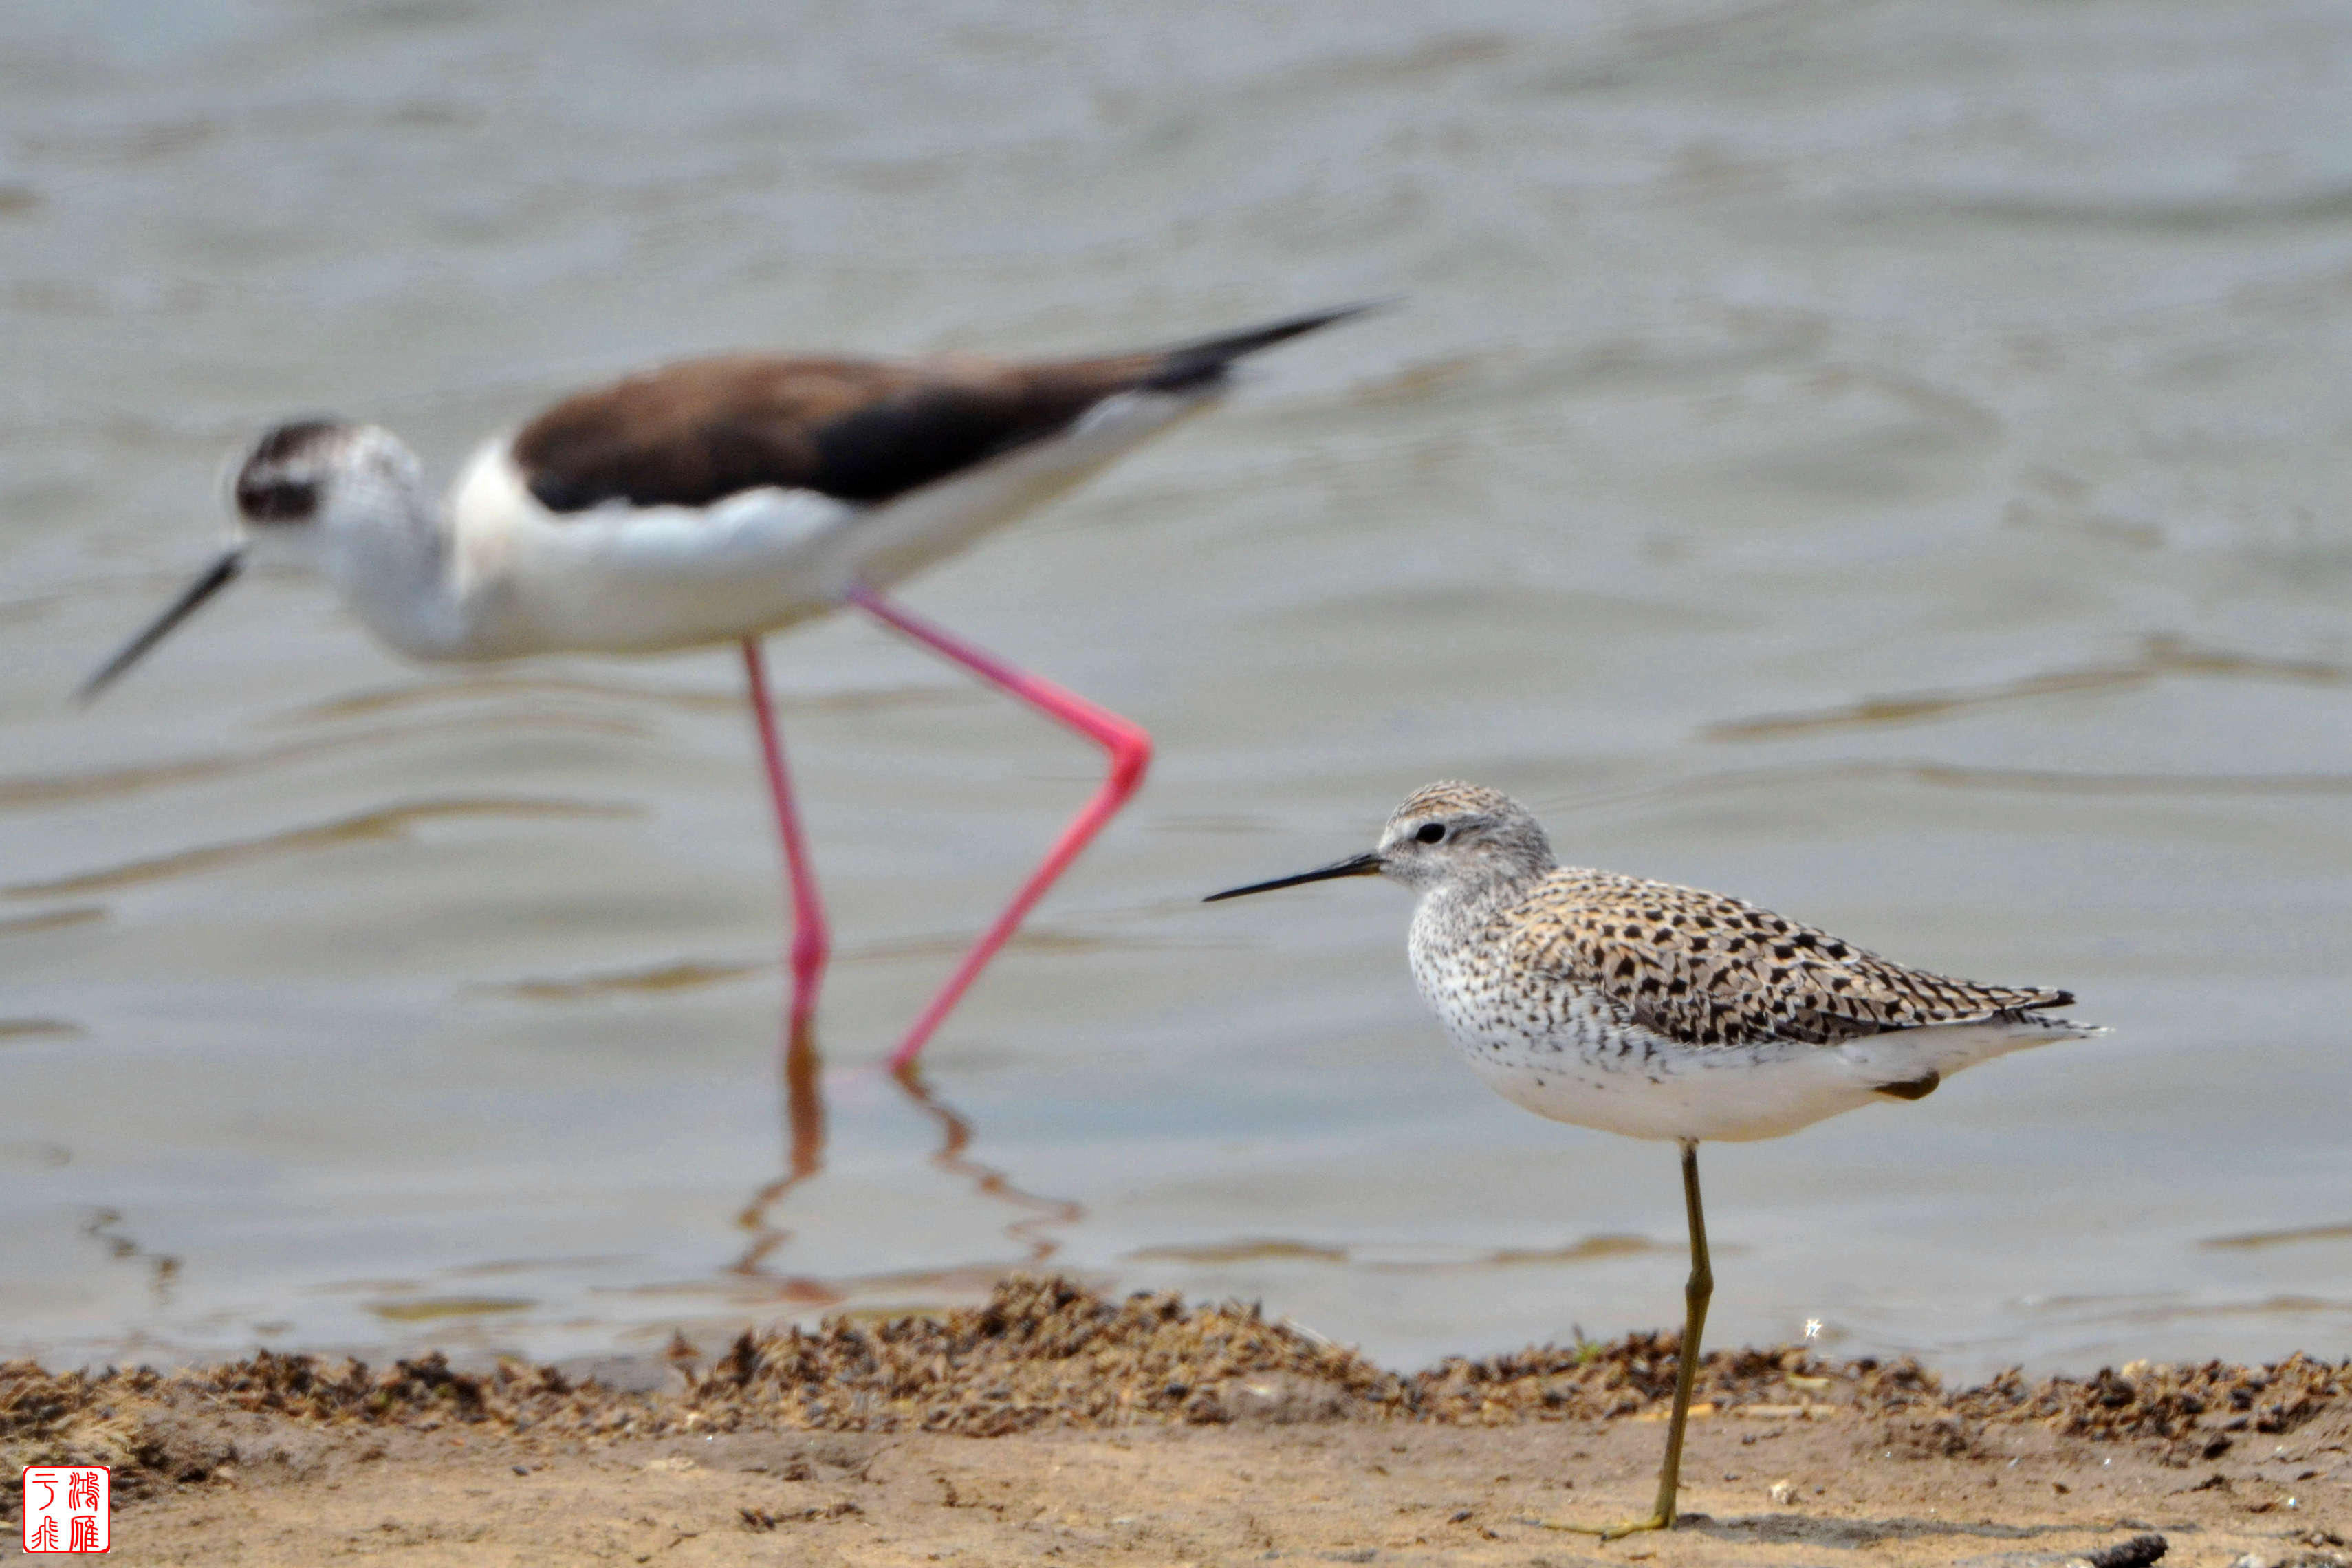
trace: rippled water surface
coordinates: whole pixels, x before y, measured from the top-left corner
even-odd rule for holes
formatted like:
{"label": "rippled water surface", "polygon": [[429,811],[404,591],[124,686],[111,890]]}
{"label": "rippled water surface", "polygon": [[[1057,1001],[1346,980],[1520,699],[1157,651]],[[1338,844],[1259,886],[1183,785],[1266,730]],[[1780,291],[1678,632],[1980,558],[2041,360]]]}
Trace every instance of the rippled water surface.
{"label": "rippled water surface", "polygon": [[[2352,13],[2338,4],[1328,4],[799,5],[15,0],[0,22],[0,1343],[62,1361],[419,1343],[603,1356],[786,1314],[960,1300],[1034,1259],[1119,1285],[1242,1294],[1396,1363],[1670,1321],[1685,1262],[1672,1151],[1539,1121],[1486,1094],[1412,994],[1397,889],[1349,882],[1204,910],[1200,893],[1352,853],[1409,787],[1466,776],[1537,804],[1570,858],[1738,892],[1905,958],[1992,981],[2071,985],[2111,1037],[2026,1055],[1783,1141],[1706,1153],[1722,1340],[1780,1339],[1816,1317],[1842,1350],[1916,1350],[1957,1369],[2352,1349]],[[844,949],[823,1020],[824,1070],[782,1080],[777,869],[733,658],[551,659],[468,672],[402,667],[310,584],[243,585],[89,711],[64,694],[215,547],[222,455],[273,416],[328,408],[394,425],[444,473],[476,437],[572,385],[650,360],[731,345],[1054,353],[1164,341],[1333,301],[1391,295],[1406,307],[1268,355],[1232,402],[908,590],[910,605],[1149,724],[1161,747],[1153,779],[935,1043],[923,1096],[873,1064],[1097,775],[1090,750],[872,626],[837,618],[776,638],[772,657]]]}

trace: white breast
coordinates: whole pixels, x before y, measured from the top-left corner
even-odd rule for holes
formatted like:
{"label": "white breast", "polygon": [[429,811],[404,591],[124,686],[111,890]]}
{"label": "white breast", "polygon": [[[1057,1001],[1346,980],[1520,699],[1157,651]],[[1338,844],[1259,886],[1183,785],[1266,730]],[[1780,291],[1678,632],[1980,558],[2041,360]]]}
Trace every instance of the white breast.
{"label": "white breast", "polygon": [[453,585],[476,635],[468,653],[477,658],[558,650],[648,651],[728,640],[776,627],[832,607],[838,595],[824,593],[817,569],[827,542],[854,522],[861,509],[813,492],[771,489],[745,491],[709,508],[605,506],[558,516],[541,505],[523,482],[504,439],[480,447],[462,470],[448,504],[454,531]]}

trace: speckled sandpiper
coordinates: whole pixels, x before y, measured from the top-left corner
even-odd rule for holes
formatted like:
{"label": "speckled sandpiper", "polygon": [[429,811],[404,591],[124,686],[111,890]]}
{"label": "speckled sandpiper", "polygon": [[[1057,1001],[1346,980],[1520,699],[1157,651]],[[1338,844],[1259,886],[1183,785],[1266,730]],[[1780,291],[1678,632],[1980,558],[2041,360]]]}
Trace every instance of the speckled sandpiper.
{"label": "speckled sandpiper", "polygon": [[1213,901],[1334,878],[1385,875],[1421,895],[1408,942],[1419,991],[1477,1073],[1504,1098],[1553,1120],[1679,1144],[1692,1262],[1675,1398],[1655,1504],[1649,1517],[1585,1530],[1605,1539],[1673,1525],[1683,1439],[1712,1286],[1696,1157],[1699,1142],[1770,1139],[1875,1100],[1924,1099],[1950,1073],[2011,1051],[2101,1032],[2045,1012],[2073,1003],[2065,990],[1990,986],[1906,967],[1734,898],[1609,872],[1559,865],[1542,827],[1524,806],[1492,790],[1450,781],[1419,789],[1394,812],[1372,850],[1311,871],[1219,892]]}

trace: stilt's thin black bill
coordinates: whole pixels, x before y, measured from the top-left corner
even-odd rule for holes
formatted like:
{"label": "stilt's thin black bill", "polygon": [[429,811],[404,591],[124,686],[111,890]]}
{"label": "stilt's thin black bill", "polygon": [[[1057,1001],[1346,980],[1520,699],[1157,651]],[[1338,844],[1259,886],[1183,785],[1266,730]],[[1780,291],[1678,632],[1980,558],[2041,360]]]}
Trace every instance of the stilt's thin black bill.
{"label": "stilt's thin black bill", "polygon": [[1228,889],[1207,897],[1203,901],[1214,901],[1327,879],[1378,875],[1382,868],[1382,859],[1377,852],[1367,852],[1316,869],[1260,883]]}
{"label": "stilt's thin black bill", "polygon": [[76,692],[76,701],[87,703],[95,698],[209,597],[236,579],[243,565],[243,552],[233,548],[212,564],[169,607],[84,683]]}

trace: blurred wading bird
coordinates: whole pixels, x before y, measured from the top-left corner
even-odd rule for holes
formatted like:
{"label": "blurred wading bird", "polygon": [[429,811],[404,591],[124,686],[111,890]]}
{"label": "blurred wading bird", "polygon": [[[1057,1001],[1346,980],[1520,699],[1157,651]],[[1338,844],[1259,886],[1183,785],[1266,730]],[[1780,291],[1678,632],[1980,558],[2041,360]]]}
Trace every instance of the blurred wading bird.
{"label": "blurred wading bird", "polygon": [[80,689],[92,699],[250,562],[291,563],[321,574],[381,640],[420,660],[485,660],[550,652],[643,652],[740,640],[774,806],[793,911],[792,1037],[805,1038],[831,942],[770,706],[760,637],[848,602],[1106,748],[1109,776],[912,1026],[891,1059],[903,1070],[1032,907],[1141,782],[1151,746],[1141,728],[922,622],[881,596],[882,591],[1071,488],[1127,450],[1216,399],[1237,359],[1367,310],[1355,305],[1166,349],[1077,360],[1008,363],[965,357],[904,363],[742,354],[677,363],[571,397],[474,453],[442,505],[431,501],[412,451],[383,428],[314,418],[278,426],[246,454],[234,484],[238,541]]}
{"label": "blurred wading bird", "polygon": [[1480,1077],[1506,1099],[1553,1120],[1679,1144],[1692,1263],[1664,1462],[1652,1514],[1605,1527],[1559,1526],[1611,1538],[1673,1525],[1682,1447],[1712,1283],[1696,1160],[1699,1142],[1772,1139],[1874,1100],[1924,1099],[1950,1073],[2013,1050],[2103,1032],[2043,1013],[2074,1002],[2065,990],[1992,987],[1911,969],[1730,897],[1558,863],[1541,826],[1523,806],[1491,789],[1443,782],[1418,790],[1389,819],[1375,849],[1315,870],[1213,894],[1211,901],[1334,878],[1385,875],[1421,895],[1408,942],[1416,986]]}

